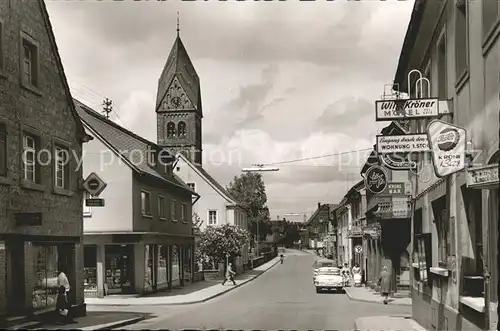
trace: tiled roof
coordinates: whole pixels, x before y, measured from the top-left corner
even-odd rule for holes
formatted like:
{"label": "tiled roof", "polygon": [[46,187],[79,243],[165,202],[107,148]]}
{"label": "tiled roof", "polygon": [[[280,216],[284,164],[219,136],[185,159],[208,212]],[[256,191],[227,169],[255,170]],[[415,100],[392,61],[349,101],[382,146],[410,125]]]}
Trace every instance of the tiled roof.
{"label": "tiled roof", "polygon": [[[133,169],[137,172],[146,174],[162,180],[167,183],[186,189],[194,194],[180,178],[174,174],[173,179],[164,176],[148,165],[147,155],[148,150],[159,148],[159,146],[145,139],[122,127],[93,110],[76,99],[73,99],[75,104],[76,109],[82,121],[90,127],[126,161],[131,164]],[[132,153],[132,151],[138,151],[141,153],[137,154],[137,152]]]}
{"label": "tiled roof", "polygon": [[199,78],[186,50],[179,36],[177,36],[173,46],[166,62],[158,83],[159,83],[156,104],[156,110],[160,107],[161,103],[175,75],[179,79],[180,83],[186,92],[194,107],[201,112],[198,106],[200,103],[200,85]]}

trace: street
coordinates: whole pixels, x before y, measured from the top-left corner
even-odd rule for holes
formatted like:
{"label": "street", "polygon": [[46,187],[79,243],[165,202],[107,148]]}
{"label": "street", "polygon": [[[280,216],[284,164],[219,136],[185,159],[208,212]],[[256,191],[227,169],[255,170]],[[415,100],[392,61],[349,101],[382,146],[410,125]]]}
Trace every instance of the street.
{"label": "street", "polygon": [[204,329],[319,329],[352,330],[354,326],[354,319],[363,316],[385,315],[398,316],[411,316],[411,307],[407,306],[384,305],[350,300],[345,294],[326,293],[316,294],[312,281],[312,266],[315,256],[300,252],[286,253],[285,263],[277,265],[252,282],[212,300],[199,304],[179,306],[149,307],[117,307],[109,309],[151,312],[157,316],[125,328],[129,330],[150,329]]}

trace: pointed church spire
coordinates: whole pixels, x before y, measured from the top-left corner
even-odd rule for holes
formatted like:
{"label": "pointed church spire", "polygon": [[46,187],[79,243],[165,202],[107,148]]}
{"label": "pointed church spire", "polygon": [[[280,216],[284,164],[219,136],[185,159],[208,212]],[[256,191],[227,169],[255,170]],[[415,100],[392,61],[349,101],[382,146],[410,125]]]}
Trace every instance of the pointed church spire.
{"label": "pointed church spire", "polygon": [[179,12],[178,10],[177,13],[177,31],[176,29],[177,33],[177,37],[179,37],[180,27]]}

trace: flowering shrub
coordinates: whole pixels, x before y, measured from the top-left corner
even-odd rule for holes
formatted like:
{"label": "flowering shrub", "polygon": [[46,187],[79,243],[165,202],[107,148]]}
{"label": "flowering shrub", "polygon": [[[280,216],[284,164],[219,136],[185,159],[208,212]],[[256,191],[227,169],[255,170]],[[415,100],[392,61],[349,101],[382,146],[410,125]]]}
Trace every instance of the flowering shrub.
{"label": "flowering shrub", "polygon": [[197,248],[200,259],[203,255],[203,260],[211,260],[216,263],[225,261],[227,255],[228,256],[233,257],[241,254],[243,246],[249,242],[249,232],[234,225],[226,224],[220,226],[209,226],[200,235]]}

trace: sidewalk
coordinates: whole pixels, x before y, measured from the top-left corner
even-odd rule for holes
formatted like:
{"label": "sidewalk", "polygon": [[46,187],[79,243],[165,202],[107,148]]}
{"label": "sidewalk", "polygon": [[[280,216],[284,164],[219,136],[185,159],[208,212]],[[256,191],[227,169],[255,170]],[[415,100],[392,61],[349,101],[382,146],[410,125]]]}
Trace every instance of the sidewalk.
{"label": "sidewalk", "polygon": [[[189,286],[176,290],[175,289],[170,292],[161,292],[146,296],[141,297],[117,296],[107,296],[103,298],[86,298],[85,303],[90,306],[123,306],[146,305],[178,305],[199,303],[204,302],[230,291],[255,279],[278,263],[280,259],[277,257],[272,260],[254,269],[235,277],[236,286],[227,284],[223,285],[218,281],[209,282],[205,281],[193,284]],[[207,284],[212,286],[205,287]]]}
{"label": "sidewalk", "polygon": [[[352,300],[377,303],[383,304],[383,297],[377,292],[368,287],[345,287],[344,289],[348,297]],[[412,301],[410,297],[404,296],[400,294],[396,293],[394,297],[389,297],[389,301],[388,305],[397,305],[410,306],[412,305]]]}
{"label": "sidewalk", "polygon": [[86,317],[75,318],[75,323],[63,324],[59,324],[48,322],[30,322],[20,325],[16,325],[8,330],[90,330],[103,330],[122,327],[128,325],[140,322],[148,317],[147,314],[130,312],[99,312],[88,312]]}
{"label": "sidewalk", "polygon": [[355,324],[354,329],[359,331],[376,330],[384,330],[391,331],[396,330],[413,331],[428,331],[415,321],[409,317],[381,316],[370,316],[368,317],[362,317],[355,320]]}

